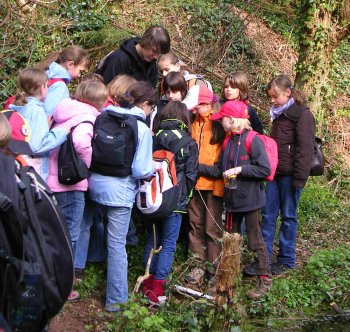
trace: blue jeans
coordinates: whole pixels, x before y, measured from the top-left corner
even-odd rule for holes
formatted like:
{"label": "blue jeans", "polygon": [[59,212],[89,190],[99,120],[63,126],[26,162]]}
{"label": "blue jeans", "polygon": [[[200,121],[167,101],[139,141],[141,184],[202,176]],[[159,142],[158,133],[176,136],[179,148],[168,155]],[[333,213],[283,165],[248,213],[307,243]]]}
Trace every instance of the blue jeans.
{"label": "blue jeans", "polygon": [[137,235],[137,231],[136,226],[132,218],[130,220],[129,228],[127,236],[127,245],[133,246],[137,246],[139,239]]}
{"label": "blue jeans", "polygon": [[108,257],[107,276],[106,307],[115,304],[124,303],[128,301],[128,288],[127,271],[128,263],[126,249],[126,240],[131,214],[131,208],[125,207],[103,207],[106,209],[108,221],[107,228],[107,253]]}
{"label": "blue jeans", "polygon": [[[151,264],[150,269],[150,273],[155,275],[155,279],[162,280],[166,279],[169,274],[171,270],[172,265],[176,248],[176,244],[180,231],[182,218],[182,214],[174,212],[165,219],[155,224],[156,230],[156,244],[157,248],[162,244],[162,249],[159,254],[154,255]],[[145,266],[146,266],[150,252],[154,245],[154,240],[153,229],[152,225],[148,225],[147,230],[147,240],[144,252],[144,262]]]}
{"label": "blue jeans", "polygon": [[84,213],[80,228],[80,234],[78,239],[76,243],[76,249],[74,263],[74,268],[79,269],[85,269],[87,260],[95,262],[99,262],[104,260],[105,256],[104,251],[104,232],[103,215],[101,210],[97,204],[92,201],[88,198],[86,198]]}
{"label": "blue jeans", "polygon": [[71,240],[72,244],[73,252],[73,257],[75,257],[75,245],[79,237],[80,231],[81,222],[83,217],[85,202],[85,196],[84,192],[80,191],[69,191],[65,192],[54,193],[58,204],[65,217]]}
{"label": "blue jeans", "polygon": [[277,262],[288,266],[293,269],[296,265],[295,250],[295,245],[298,225],[297,216],[297,210],[298,204],[302,190],[301,188],[296,188],[292,186],[293,176],[278,175],[272,182],[267,182],[266,189],[266,203],[262,212],[262,231],[265,243],[268,251],[270,264],[272,260],[274,239],[276,230],[276,223],[279,212],[281,215],[281,225],[279,231],[279,253],[277,257]]}

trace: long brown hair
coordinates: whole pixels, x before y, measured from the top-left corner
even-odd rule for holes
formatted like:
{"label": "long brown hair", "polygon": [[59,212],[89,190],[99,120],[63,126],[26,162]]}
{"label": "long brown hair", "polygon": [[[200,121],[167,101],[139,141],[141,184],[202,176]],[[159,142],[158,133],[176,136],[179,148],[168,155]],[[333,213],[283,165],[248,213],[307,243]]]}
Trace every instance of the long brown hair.
{"label": "long brown hair", "polygon": [[119,103],[121,107],[130,108],[140,105],[147,101],[149,105],[156,105],[157,99],[156,92],[151,83],[144,81],[137,81],[136,83],[132,84],[128,91],[119,98]]}
{"label": "long brown hair", "polygon": [[32,96],[38,93],[40,88],[45,85],[48,79],[46,72],[42,70],[34,68],[27,68],[20,71],[19,76],[19,84],[20,92],[16,96],[13,103],[14,104],[19,106],[27,104],[26,98]]}
{"label": "long brown hair", "polygon": [[239,91],[239,100],[244,101],[248,100],[249,98],[249,81],[247,76],[244,72],[240,71],[238,71],[227,75],[226,76],[224,80],[222,89],[221,94],[222,99],[226,99],[224,90],[225,88],[227,82],[231,88],[237,88]]}
{"label": "long brown hair", "polygon": [[305,105],[307,101],[307,97],[305,93],[304,92],[299,90],[295,90],[295,89],[290,78],[286,75],[279,75],[275,77],[268,83],[266,90],[266,94],[269,90],[273,90],[277,87],[280,91],[285,92],[289,90],[291,90],[291,96],[289,97],[293,97],[296,103],[300,105]]}
{"label": "long brown hair", "polygon": [[188,91],[187,88],[187,84],[184,77],[183,73],[179,72],[169,72],[167,76],[164,79],[163,83],[163,87],[164,93],[168,92],[170,89],[173,93],[178,91],[181,93],[182,99],[182,100],[185,98]]}
{"label": "long brown hair", "polygon": [[191,123],[189,115],[189,112],[186,105],[179,101],[169,101],[161,113],[159,118],[159,122],[156,128],[154,128],[156,133],[159,129],[161,121],[168,120],[172,120],[176,119],[182,122],[182,124],[181,129],[187,132],[191,135]]}
{"label": "long brown hair", "polygon": [[74,65],[77,65],[88,62],[88,52],[79,46],[74,45],[69,47],[65,48],[60,51],[56,51],[51,53],[43,60],[37,64],[36,63],[35,68],[45,70],[47,70],[52,62],[56,62],[60,64],[63,64],[69,61],[73,61]]}

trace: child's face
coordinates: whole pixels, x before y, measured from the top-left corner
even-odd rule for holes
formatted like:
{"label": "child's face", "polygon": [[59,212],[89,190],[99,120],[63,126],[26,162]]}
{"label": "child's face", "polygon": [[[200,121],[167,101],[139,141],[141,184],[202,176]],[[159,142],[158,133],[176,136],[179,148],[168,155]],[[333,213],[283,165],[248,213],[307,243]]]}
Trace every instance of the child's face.
{"label": "child's face", "polygon": [[84,61],[80,64],[75,65],[73,61],[69,61],[66,66],[68,72],[72,78],[73,79],[80,77],[82,72],[86,70],[86,62]]}
{"label": "child's face", "polygon": [[226,99],[229,100],[239,100],[240,98],[240,90],[231,86],[229,80],[227,80],[225,81],[224,90],[224,94]]}
{"label": "child's face", "polygon": [[180,91],[176,91],[168,90],[166,93],[166,97],[167,97],[169,101],[182,101],[182,95]]}
{"label": "child's face", "polygon": [[221,123],[223,127],[226,132],[229,131],[233,130],[232,129],[233,122],[233,118],[228,116],[224,116],[221,120]]}
{"label": "child's face", "polygon": [[180,65],[179,63],[173,64],[165,60],[158,63],[158,69],[160,73],[161,73],[163,77],[165,77],[167,76],[169,72],[179,72],[180,70]]}
{"label": "child's face", "polygon": [[197,105],[193,110],[192,109],[193,113],[197,113],[201,115],[204,115],[211,111],[212,105],[209,103],[204,103]]}
{"label": "child's face", "polygon": [[154,60],[156,60],[160,57],[161,53],[160,51],[154,48],[144,49],[146,48],[141,48],[142,57],[144,61],[150,62]]}
{"label": "child's face", "polygon": [[291,95],[291,91],[289,88],[287,91],[283,91],[277,87],[273,87],[267,91],[267,93],[273,106],[278,107],[280,107],[287,103],[289,100]]}

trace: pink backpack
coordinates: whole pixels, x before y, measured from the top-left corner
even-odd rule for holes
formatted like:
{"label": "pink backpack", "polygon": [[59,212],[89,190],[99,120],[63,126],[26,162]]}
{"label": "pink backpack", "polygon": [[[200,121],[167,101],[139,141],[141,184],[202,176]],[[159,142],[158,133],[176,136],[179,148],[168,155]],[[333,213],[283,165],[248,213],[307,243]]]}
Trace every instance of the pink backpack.
{"label": "pink backpack", "polygon": [[265,135],[262,135],[254,131],[250,130],[247,135],[246,138],[246,149],[249,155],[251,152],[251,143],[253,139],[256,135],[260,138],[263,143],[270,163],[271,171],[270,175],[265,178],[265,180],[269,181],[273,181],[276,171],[278,163],[278,150],[276,141],[272,138]]}

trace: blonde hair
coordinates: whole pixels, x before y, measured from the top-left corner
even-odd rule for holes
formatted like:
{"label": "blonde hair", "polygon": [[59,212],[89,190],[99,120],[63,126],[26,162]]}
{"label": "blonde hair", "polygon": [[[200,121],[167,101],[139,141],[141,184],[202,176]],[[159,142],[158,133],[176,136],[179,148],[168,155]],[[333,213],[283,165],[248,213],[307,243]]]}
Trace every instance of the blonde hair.
{"label": "blonde hair", "polygon": [[221,97],[225,99],[225,95],[224,88],[225,90],[226,81],[228,81],[229,86],[232,88],[237,88],[239,91],[239,100],[244,101],[248,100],[249,98],[249,81],[247,76],[244,72],[238,71],[227,75],[226,76],[224,80],[221,95]]}
{"label": "blonde hair", "polygon": [[60,51],[56,51],[51,53],[43,60],[37,64],[36,64],[35,68],[44,70],[48,69],[51,63],[56,62],[62,65],[63,64],[70,61],[73,61],[74,65],[79,65],[83,63],[88,64],[88,52],[82,48],[78,46],[74,45],[63,49]]}
{"label": "blonde hair", "polygon": [[19,76],[19,84],[20,92],[16,96],[14,100],[13,104],[20,106],[20,105],[24,105],[27,103],[26,98],[30,96],[33,96],[38,93],[41,87],[47,83],[48,79],[46,72],[42,70],[35,68],[28,68],[20,71]]}
{"label": "blonde hair", "polygon": [[12,129],[5,115],[3,115],[0,111],[0,148],[2,149],[6,148],[11,138],[12,130]]}
{"label": "blonde hair", "polygon": [[108,91],[109,89],[109,94],[113,101],[119,103],[119,101],[120,97],[126,93],[130,88],[133,84],[137,82],[137,80],[132,77],[128,75],[118,75],[107,85]]}
{"label": "blonde hair", "polygon": [[103,107],[106,102],[108,95],[108,90],[104,84],[100,82],[94,81],[88,81],[83,82],[78,85],[76,91],[75,95],[75,99],[79,101],[90,105],[94,107],[99,110]]}
{"label": "blonde hair", "polygon": [[233,120],[231,131],[234,132],[240,132],[245,129],[250,130],[252,130],[249,119],[237,118],[232,118]]}

